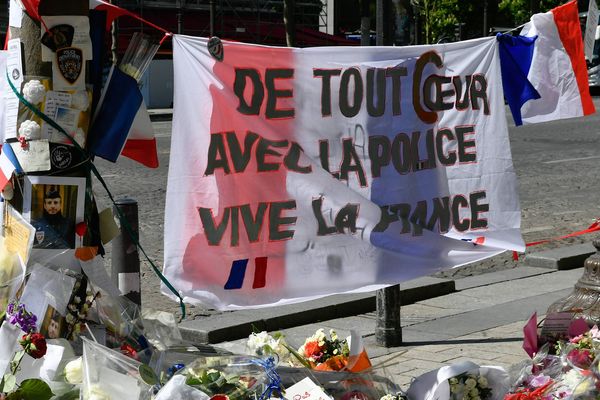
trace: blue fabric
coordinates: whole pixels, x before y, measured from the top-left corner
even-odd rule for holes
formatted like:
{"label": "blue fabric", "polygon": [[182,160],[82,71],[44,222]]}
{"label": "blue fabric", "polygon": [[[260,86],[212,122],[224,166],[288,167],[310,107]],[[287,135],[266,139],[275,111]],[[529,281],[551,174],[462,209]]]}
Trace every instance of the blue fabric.
{"label": "blue fabric", "polygon": [[97,114],[90,130],[92,144],[91,147],[92,153],[109,161],[115,162],[120,154],[127,138],[130,128],[143,100],[142,95],[137,85],[137,81],[117,68],[115,68],[108,83],[107,89]]}
{"label": "blue fabric", "polygon": [[499,51],[501,67],[501,72],[505,98],[510,108],[514,121],[517,126],[522,125],[521,107],[529,100],[534,99],[539,99],[540,95],[527,78],[532,62],[535,42],[537,36],[532,37],[514,36],[507,34],[497,34],[497,39],[499,43]]}
{"label": "blue fabric", "polygon": [[23,174],[23,169],[22,169],[18,160],[10,144],[9,143],[5,143],[2,147],[2,151],[15,168],[15,173],[19,174]]}

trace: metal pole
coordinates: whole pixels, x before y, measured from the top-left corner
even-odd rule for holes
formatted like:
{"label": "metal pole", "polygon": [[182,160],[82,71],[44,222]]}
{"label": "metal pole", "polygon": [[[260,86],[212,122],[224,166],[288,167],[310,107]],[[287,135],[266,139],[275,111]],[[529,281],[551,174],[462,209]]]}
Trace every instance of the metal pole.
{"label": "metal pole", "polygon": [[115,213],[118,214],[117,207],[121,212],[135,236],[135,242],[132,238],[128,229],[124,226],[125,222],[121,220],[121,234],[112,240],[112,279],[118,286],[123,295],[141,307],[141,297],[140,264],[138,251],[136,243],[139,239],[138,224],[138,208],[137,201],[129,198],[123,198],[115,201]]}
{"label": "metal pole", "polygon": [[210,24],[210,35],[211,37],[215,36],[215,15],[216,13],[215,0],[210,0],[209,4]]}
{"label": "metal pole", "polygon": [[376,291],[376,307],[377,317],[375,334],[377,346],[393,347],[401,345],[402,341],[402,330],[400,322],[400,307],[401,303],[400,294],[400,285],[394,285]]}
{"label": "metal pole", "polygon": [[384,46],[384,7],[383,0],[376,0],[376,46]]}
{"label": "metal pole", "polygon": [[484,0],[483,9],[483,35],[485,38],[488,34],[488,0]]}

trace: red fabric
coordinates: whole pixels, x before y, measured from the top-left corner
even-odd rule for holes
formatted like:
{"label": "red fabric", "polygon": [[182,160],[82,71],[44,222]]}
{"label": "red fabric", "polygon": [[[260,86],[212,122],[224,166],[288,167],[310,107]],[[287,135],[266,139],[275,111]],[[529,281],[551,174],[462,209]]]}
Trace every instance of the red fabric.
{"label": "red fabric", "polygon": [[555,8],[551,10],[561,40],[565,49],[568,53],[577,82],[581,98],[584,116],[594,113],[595,109],[589,90],[587,68],[585,60],[581,29],[578,16],[578,5],[576,0],[574,0],[561,6]]}
{"label": "red fabric", "polygon": [[121,153],[122,155],[151,168],[158,168],[159,164],[156,145],[156,139],[154,138],[148,140],[132,139],[127,140]]}

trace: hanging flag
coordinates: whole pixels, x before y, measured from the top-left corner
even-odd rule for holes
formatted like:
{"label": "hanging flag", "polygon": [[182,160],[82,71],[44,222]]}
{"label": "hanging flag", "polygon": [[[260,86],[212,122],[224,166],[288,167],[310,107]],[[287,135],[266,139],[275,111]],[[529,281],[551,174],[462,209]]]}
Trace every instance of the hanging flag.
{"label": "hanging flag", "polygon": [[589,91],[587,71],[581,31],[579,22],[577,1],[573,0],[548,12],[533,15],[530,22],[526,24],[521,32],[523,36],[532,37],[537,36],[530,69],[528,75],[528,79],[540,95],[539,99],[527,101],[521,109],[523,123],[534,123],[588,115],[594,113],[595,109]]}
{"label": "hanging flag", "polygon": [[0,191],[4,189],[10,180],[14,172],[21,173],[23,172],[18,161],[14,153],[10,144],[6,143],[1,147],[0,160]]}
{"label": "hanging flag", "polygon": [[540,95],[527,78],[532,63],[534,47],[536,37],[513,36],[509,34],[502,34],[498,33],[497,37],[499,44],[499,51],[501,67],[501,72],[504,94],[506,100],[510,108],[515,123],[518,127],[523,124],[521,114],[521,107],[528,101],[534,99],[539,99]]}
{"label": "hanging flag", "polygon": [[91,151],[96,155],[107,160],[115,162],[121,153],[147,166],[154,168],[158,167],[158,161],[155,140],[151,122],[136,80],[123,72],[118,68],[114,68],[111,72],[92,124],[90,130]]}
{"label": "hanging flag", "polygon": [[120,154],[151,168],[158,168],[159,164],[157,151],[157,147],[151,120],[143,100],[142,101],[140,108],[136,114],[123,149]]}

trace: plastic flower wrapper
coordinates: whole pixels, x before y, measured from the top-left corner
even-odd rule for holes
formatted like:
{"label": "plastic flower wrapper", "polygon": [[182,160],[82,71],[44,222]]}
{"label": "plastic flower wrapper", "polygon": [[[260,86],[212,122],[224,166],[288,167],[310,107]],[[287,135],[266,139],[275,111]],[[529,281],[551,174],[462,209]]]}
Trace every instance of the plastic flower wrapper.
{"label": "plastic flower wrapper", "polygon": [[20,286],[24,279],[24,267],[19,263],[19,258],[15,252],[8,250],[4,237],[0,236],[0,309],[5,310],[8,303],[9,299],[14,298]]}
{"label": "plastic flower wrapper", "polygon": [[181,375],[186,377],[185,384],[203,392],[211,397],[218,395],[225,395],[231,400],[258,399],[267,399],[271,397],[279,397],[279,392],[282,390],[279,377],[275,370],[273,359],[264,360],[256,357],[231,355],[233,356],[201,357],[177,372],[175,376]]}
{"label": "plastic flower wrapper", "polygon": [[182,375],[176,375],[165,384],[159,391],[154,398],[154,400],[208,400],[211,398],[207,394],[193,387],[186,384],[186,376]]}
{"label": "plastic flower wrapper", "polygon": [[153,375],[147,366],[120,353],[82,337],[83,343],[83,379],[81,391],[83,399],[114,399],[145,400],[150,399],[157,381],[151,382]]}
{"label": "plastic flower wrapper", "polygon": [[408,398],[425,400],[442,399],[456,400],[466,398],[479,398],[483,400],[502,400],[509,389],[509,378],[507,373],[502,367],[488,366],[482,366],[466,361],[437,369],[424,374],[416,378],[411,384],[407,392]]}
{"label": "plastic flower wrapper", "polygon": [[155,372],[159,376],[161,383],[165,383],[176,373],[183,368],[191,364],[199,358],[204,357],[230,356],[235,354],[219,347],[215,347],[211,345],[203,344],[194,345],[184,343],[178,346],[173,346],[162,350],[154,349],[149,365]]}
{"label": "plastic flower wrapper", "polygon": [[292,387],[295,384],[307,378],[322,388],[325,393],[336,400],[361,399],[378,400],[388,394],[400,396],[402,394],[399,386],[394,383],[391,375],[386,373],[382,365],[380,365],[373,369],[359,373],[347,371],[324,371],[305,368],[295,368],[287,366],[278,366],[277,371],[281,379],[282,385],[286,388]]}

